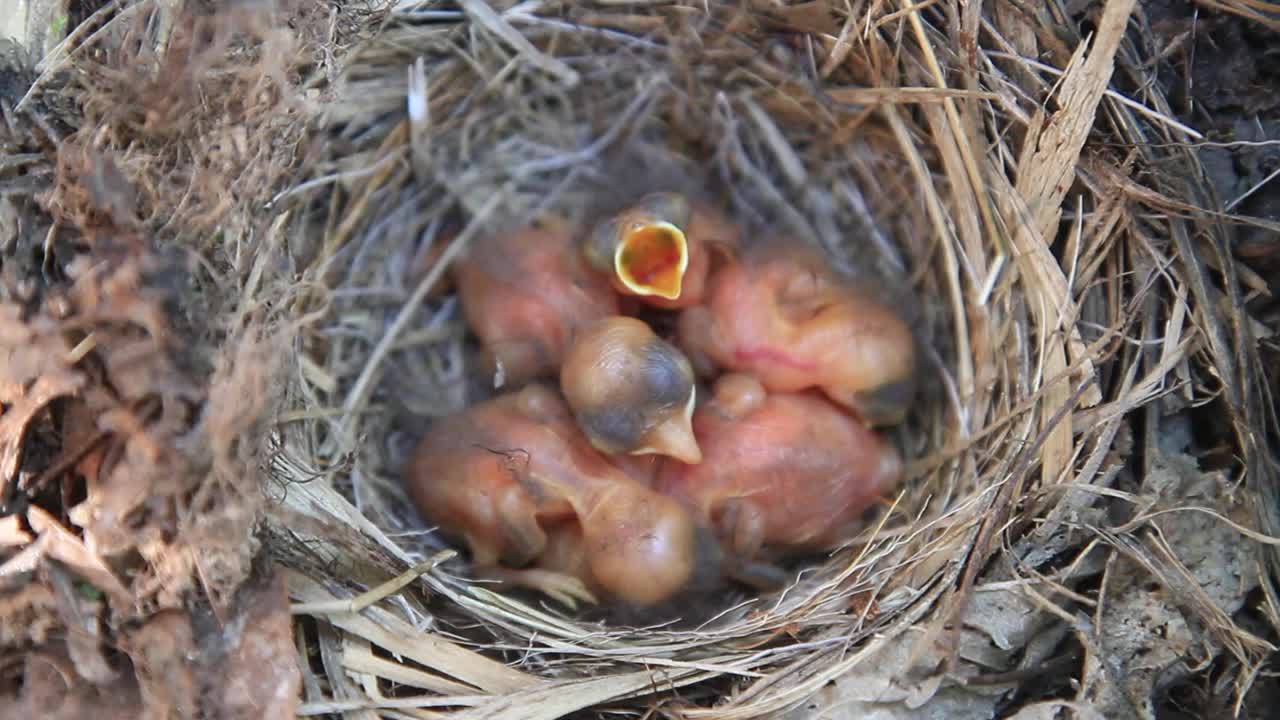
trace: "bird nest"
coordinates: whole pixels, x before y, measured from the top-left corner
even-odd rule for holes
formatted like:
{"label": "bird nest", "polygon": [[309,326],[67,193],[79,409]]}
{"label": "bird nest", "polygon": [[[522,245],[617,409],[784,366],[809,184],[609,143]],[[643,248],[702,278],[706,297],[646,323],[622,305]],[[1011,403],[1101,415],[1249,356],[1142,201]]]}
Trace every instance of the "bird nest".
{"label": "bird nest", "polygon": [[[1275,497],[1258,444],[1265,435],[1251,332],[1231,315],[1241,299],[1221,229],[1202,211],[1194,159],[1183,147],[1198,134],[1176,121],[1143,71],[1152,51],[1130,17],[1134,2],[1108,2],[1078,23],[1005,5],[854,3],[839,10],[825,3],[491,4],[467,1],[457,10],[405,4],[344,61],[338,98],[323,112],[314,174],[287,194],[294,270],[325,289],[306,310],[316,319],[301,335],[272,473],[283,493],[268,534],[309,625],[349,678],[329,677],[332,695],[307,703],[314,712],[364,707],[408,717],[425,708],[464,708],[463,717],[551,718],[582,709],[655,709],[681,717],[769,717],[826,703],[852,715],[874,701],[1006,703],[1021,680],[1049,668],[1070,669],[1079,682],[1041,691],[1044,707],[1151,708],[1140,679],[1114,677],[1105,666],[1119,652],[1107,626],[1173,608],[1243,689],[1269,646],[1235,618],[1253,588],[1271,588],[1258,539],[1275,528],[1271,509],[1252,517],[1257,497]],[[909,460],[906,484],[857,537],[774,594],[725,596],[696,622],[629,625],[584,618],[534,596],[510,594],[468,578],[465,564],[413,514],[399,475],[426,422],[464,408],[474,388],[468,340],[454,297],[433,290],[471,238],[554,212],[578,222],[602,200],[659,188],[664,178],[693,179],[738,215],[822,242],[835,261],[905,289],[922,349],[922,402],[895,438]],[[1233,459],[1190,461],[1184,409],[1218,422]],[[1241,586],[1223,596],[1184,526],[1192,516],[1200,538],[1226,544]]]}
{"label": "bird nest", "polygon": [[[146,222],[159,237],[214,224],[234,238],[239,296],[218,301],[227,326],[270,315],[292,340],[277,398],[259,382],[249,406],[276,405],[258,540],[287,577],[306,715],[548,718],[583,712],[682,717],[860,717],[878,708],[958,717],[1153,716],[1154,697],[1199,668],[1238,703],[1256,677],[1280,623],[1271,574],[1280,522],[1274,460],[1267,453],[1276,431],[1243,298],[1252,281],[1231,259],[1228,229],[1189,146],[1201,136],[1176,120],[1152,74],[1161,54],[1133,0],[1034,9],[1020,2],[463,2],[402,2],[380,13],[305,13],[293,45],[269,22],[218,47],[248,52],[269,82],[237,84],[220,60],[197,69],[241,92],[181,148],[208,147],[125,170],[162,186],[182,167],[194,172],[180,202]],[[848,543],[818,561],[795,567],[787,588],[767,594],[727,593],[674,619],[638,623],[598,617],[472,579],[464,558],[415,516],[400,480],[410,452],[429,422],[464,408],[476,392],[475,354],[455,298],[438,286],[472,239],[553,213],[581,223],[596,209],[659,189],[697,190],[747,223],[815,240],[846,270],[888,285],[919,336],[921,399],[892,438],[907,459],[907,481]],[[275,118],[285,133],[309,123],[302,154],[283,159],[267,142]],[[297,94],[256,116],[244,109],[285,88]],[[235,159],[219,175],[199,163],[218,152]],[[304,175],[286,183],[280,171],[298,164]]]}

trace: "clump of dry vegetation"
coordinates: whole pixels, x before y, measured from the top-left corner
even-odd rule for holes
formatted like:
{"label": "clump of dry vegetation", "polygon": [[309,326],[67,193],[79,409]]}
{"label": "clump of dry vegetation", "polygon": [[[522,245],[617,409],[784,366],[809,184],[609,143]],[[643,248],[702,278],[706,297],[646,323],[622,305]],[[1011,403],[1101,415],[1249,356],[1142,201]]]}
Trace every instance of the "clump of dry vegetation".
{"label": "clump of dry vegetation", "polygon": [[10,52],[3,75],[5,229],[0,316],[0,631],[3,652],[0,705],[19,715],[71,718],[93,712],[111,717],[290,717],[299,685],[285,587],[271,565],[261,561],[257,528],[263,508],[263,424],[279,396],[274,382],[289,335],[278,308],[241,302],[239,288],[258,266],[257,284],[267,257],[244,252],[267,229],[255,215],[297,163],[293,153],[301,134],[299,58],[304,42],[278,23],[282,15],[249,7],[223,14],[142,3],[105,6],[72,31],[60,48],[33,68],[23,52]]}
{"label": "clump of dry vegetation", "polygon": [[[931,2],[398,3],[383,8],[299,1],[211,7],[141,0],[92,8],[39,66],[18,47],[0,48],[0,683],[0,709],[42,717],[282,717],[339,713],[355,717],[555,718],[579,712],[678,717],[1152,717],[1170,696],[1227,712],[1246,708],[1280,629],[1277,424],[1256,341],[1271,331],[1248,313],[1268,285],[1232,257],[1235,220],[1207,185],[1193,125],[1179,120],[1155,74],[1174,57],[1135,0],[1061,4]],[[471,238],[551,211],[573,217],[675,177],[700,184],[744,218],[819,239],[836,261],[910,291],[929,369],[926,398],[897,439],[911,459],[909,484],[852,544],[796,574],[783,593],[724,598],[693,626],[611,623],[470,580],[466,561],[414,518],[398,480],[407,452],[425,424],[470,402],[472,351],[453,298],[437,283]],[[1266,2],[1201,3],[1265,25]]]}
{"label": "clump of dry vegetation", "polygon": [[[194,603],[224,622],[262,611],[260,598],[236,594],[252,572],[257,545],[253,531],[262,503],[257,442],[276,346],[255,329],[217,350],[213,365],[191,355],[209,348],[185,346],[167,317],[173,276],[181,273],[138,237],[98,235],[68,261],[54,260],[67,281],[44,286],[38,297],[27,299],[10,291],[3,302],[0,439],[3,454],[5,545],[8,552],[0,573],[6,586],[0,633],[11,650],[27,649],[26,662],[11,668],[23,673],[21,699],[35,715],[73,717],[101,694],[114,693],[124,671],[108,648],[122,647],[134,665],[157,662],[154,625],[192,624],[187,611]],[[144,698],[169,697],[172,702],[196,702],[175,678],[146,678],[138,671]],[[191,628],[172,636],[169,661],[191,673],[186,658],[199,655]],[[288,648],[288,619],[281,587],[275,588],[276,600]],[[265,615],[250,632],[267,631],[272,618]]]}
{"label": "clump of dry vegetation", "polygon": [[[49,95],[46,85],[56,83],[58,95],[75,101],[78,130],[60,143],[60,154],[73,156],[85,148],[113,154],[118,175],[134,188],[130,207],[120,209],[150,232],[203,250],[219,238],[236,238],[259,232],[257,214],[296,165],[309,100],[298,71],[324,59],[306,56],[315,47],[283,23],[290,18],[307,31],[326,26],[319,17],[304,17],[289,8],[234,6],[217,12],[191,4],[167,10],[136,2],[114,12],[108,4],[77,29],[84,42],[48,59],[46,67],[20,102],[32,104]],[[64,201],[57,191],[48,201],[54,208]],[[80,178],[61,176],[74,185]]]}

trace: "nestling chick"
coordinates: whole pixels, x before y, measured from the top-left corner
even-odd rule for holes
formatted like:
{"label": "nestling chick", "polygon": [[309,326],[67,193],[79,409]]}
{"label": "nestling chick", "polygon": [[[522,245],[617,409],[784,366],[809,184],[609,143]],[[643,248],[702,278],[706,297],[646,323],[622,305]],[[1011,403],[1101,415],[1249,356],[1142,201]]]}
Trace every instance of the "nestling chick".
{"label": "nestling chick", "polygon": [[676,347],[658,337],[647,324],[635,318],[615,316],[599,322],[576,335],[564,358],[560,378],[565,397],[590,443],[600,451],[611,454],[662,454],[690,463],[700,462],[701,455],[690,424],[696,396],[693,369],[685,355]]}
{"label": "nestling chick", "polygon": [[610,460],[633,479],[651,488],[662,465],[667,458],[663,455],[653,454],[634,455],[630,454],[620,454],[610,456]]}
{"label": "nestling chick", "polygon": [[902,461],[894,447],[816,392],[768,394],[754,377],[729,373],[714,384],[713,397],[696,411],[693,424],[705,456],[699,466],[665,463],[654,487],[694,508],[696,517],[715,528],[729,554],[746,560],[769,559],[775,554],[825,549],[841,542],[856,525],[863,510],[902,480]]}
{"label": "nestling chick", "polygon": [[556,220],[549,220],[520,232],[479,238],[455,266],[454,275],[464,317],[485,348],[489,370],[500,370],[508,382],[515,385],[556,372],[573,331],[618,312],[617,299],[607,280],[590,270],[577,251],[570,228]]}
{"label": "nestling chick", "polygon": [[[526,413],[559,439],[558,443],[547,443],[544,452],[530,452],[528,464],[521,474],[523,483],[555,507],[563,500],[572,508],[571,518],[581,527],[582,551],[592,582],[608,595],[636,606],[647,606],[666,600],[684,588],[693,576],[699,560],[695,525],[689,512],[680,504],[633,479],[588,444],[561,398],[543,386],[524,391]],[[552,519],[569,519],[558,513]]]}
{"label": "nestling chick", "polygon": [[560,453],[561,438],[530,417],[545,390],[531,385],[521,392],[502,395],[435,423],[416,449],[405,476],[407,492],[421,514],[447,535],[464,540],[477,575],[486,576],[537,589],[572,605],[574,600],[596,601],[579,577],[548,572],[539,568],[515,570],[536,561],[545,552],[548,540],[543,518],[571,515],[569,503],[538,497],[519,481],[520,473],[535,455],[540,458],[549,453]]}
{"label": "nestling chick", "polygon": [[621,293],[638,297],[647,303],[665,309],[688,307],[700,303],[703,298],[712,255],[715,251],[730,252],[738,245],[738,231],[725,218],[708,206],[692,205],[686,197],[677,193],[662,192],[645,195],[636,204],[602,220],[585,237],[582,250],[589,264],[598,271],[609,276],[614,288]]}
{"label": "nestling chick", "polygon": [[837,403],[853,410],[870,425],[896,424],[904,419],[915,394],[915,346],[911,330],[896,313],[831,270],[818,251],[800,247],[771,246],[758,248],[717,271],[710,280],[706,305],[683,310],[679,321],[678,340],[699,370],[715,366],[755,375],[769,391],[792,392],[817,386]]}
{"label": "nestling chick", "polygon": [[[551,388],[535,384],[477,405],[431,429],[415,455],[407,477],[409,493],[421,513],[447,533],[465,538],[478,574],[540,590],[570,605],[575,600],[595,601],[594,591],[640,606],[662,601],[682,589],[689,581],[696,563],[695,528],[689,512],[675,500],[661,496],[628,476],[587,444],[564,402]],[[582,533],[580,542],[574,539],[575,526]]]}

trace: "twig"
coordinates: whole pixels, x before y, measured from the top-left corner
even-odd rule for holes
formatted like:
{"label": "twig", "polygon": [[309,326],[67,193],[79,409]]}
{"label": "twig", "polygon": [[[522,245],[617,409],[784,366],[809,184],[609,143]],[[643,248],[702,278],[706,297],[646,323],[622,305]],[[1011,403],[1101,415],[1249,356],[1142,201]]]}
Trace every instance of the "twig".
{"label": "twig", "polygon": [[490,217],[505,200],[509,190],[505,188],[492,194],[461,233],[451,241],[431,269],[421,280],[371,353],[343,406],[345,415],[341,424],[341,434],[349,446],[354,444],[354,439],[349,437],[352,420],[356,413],[357,406],[361,404],[372,389],[373,381],[378,368],[405,329],[431,289],[435,286],[453,260],[472,239],[476,235],[481,232]]}
{"label": "twig", "polygon": [[459,5],[476,21],[507,42],[521,55],[536,67],[558,78],[569,87],[577,85],[580,79],[580,74],[561,61],[539,51],[524,35],[520,33],[500,16],[487,4],[481,0],[459,0]]}
{"label": "twig", "polygon": [[389,596],[398,592],[421,576],[431,571],[441,564],[457,556],[457,552],[453,550],[444,550],[392,579],[363,593],[346,600],[339,600],[292,604],[289,610],[293,614],[323,615],[332,614],[355,614]]}

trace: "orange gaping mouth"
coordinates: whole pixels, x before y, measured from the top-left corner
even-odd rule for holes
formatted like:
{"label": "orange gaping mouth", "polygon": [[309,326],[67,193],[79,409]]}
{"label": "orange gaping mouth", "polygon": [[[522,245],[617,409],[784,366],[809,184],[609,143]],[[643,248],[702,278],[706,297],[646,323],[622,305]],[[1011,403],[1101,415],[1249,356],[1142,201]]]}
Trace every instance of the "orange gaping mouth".
{"label": "orange gaping mouth", "polygon": [[620,280],[627,289],[638,295],[654,295],[669,300],[679,299],[682,289],[682,280],[688,264],[687,242],[683,232],[676,226],[666,222],[653,222],[636,225],[628,229],[625,237],[618,246],[615,258],[615,269]]}

